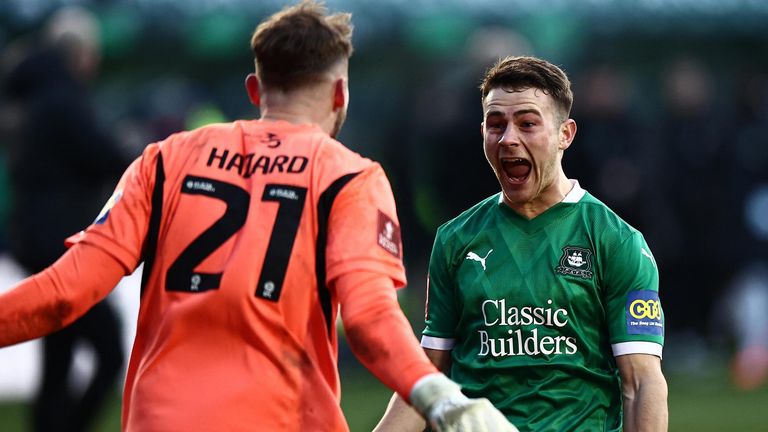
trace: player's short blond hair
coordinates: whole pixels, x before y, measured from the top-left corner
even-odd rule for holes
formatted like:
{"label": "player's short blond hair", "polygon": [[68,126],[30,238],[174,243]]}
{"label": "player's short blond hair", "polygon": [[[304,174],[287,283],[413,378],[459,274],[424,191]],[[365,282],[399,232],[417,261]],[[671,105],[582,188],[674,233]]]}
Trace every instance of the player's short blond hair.
{"label": "player's short blond hair", "polygon": [[529,56],[516,56],[501,59],[488,69],[480,87],[483,101],[491,90],[495,88],[501,88],[508,91],[517,91],[531,88],[540,89],[554,100],[561,122],[569,117],[573,102],[573,95],[570,81],[564,71],[556,65],[541,59]]}
{"label": "player's short blond hair", "polygon": [[298,4],[284,9],[274,14],[262,22],[256,29],[251,39],[251,47],[254,54],[257,74],[263,85],[289,90],[318,81],[322,75],[338,62],[349,58],[353,52],[351,14],[347,13],[339,13],[328,15],[324,5],[311,0],[305,0]]}

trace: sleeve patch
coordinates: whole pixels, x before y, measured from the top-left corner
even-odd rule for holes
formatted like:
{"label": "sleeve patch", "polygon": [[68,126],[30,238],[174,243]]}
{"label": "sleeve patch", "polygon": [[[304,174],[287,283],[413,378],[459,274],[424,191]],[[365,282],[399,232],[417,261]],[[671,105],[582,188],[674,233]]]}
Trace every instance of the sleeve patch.
{"label": "sleeve patch", "polygon": [[401,258],[401,238],[400,227],[394,223],[392,219],[379,210],[378,213],[378,218],[377,241],[378,245],[397,258]]}
{"label": "sleeve patch", "polygon": [[627,334],[637,334],[663,336],[663,330],[662,311],[660,302],[657,291],[643,290],[637,290],[629,293],[626,305],[626,318]]}

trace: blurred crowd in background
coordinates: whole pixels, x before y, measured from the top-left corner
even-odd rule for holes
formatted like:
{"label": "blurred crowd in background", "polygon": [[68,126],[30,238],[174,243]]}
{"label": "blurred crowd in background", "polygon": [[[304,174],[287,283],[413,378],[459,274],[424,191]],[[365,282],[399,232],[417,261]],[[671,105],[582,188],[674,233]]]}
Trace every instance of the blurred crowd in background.
{"label": "blurred crowd in background", "polygon": [[[662,302],[668,319],[665,367],[695,372],[715,356],[736,364],[734,383],[746,389],[756,386],[768,375],[768,54],[768,2],[744,0],[544,1],[432,0],[327,1],[329,8],[353,12],[356,50],[350,65],[351,112],[339,139],[353,150],[380,161],[390,177],[399,208],[410,285],[399,297],[418,334],[421,330],[426,267],[436,227],[499,188],[483,156],[480,126],[482,116],[478,86],[484,69],[499,57],[525,54],[539,56],[563,66],[573,82],[575,101],[572,116],[578,124],[577,137],[563,159],[566,173],[645,234],[659,264]],[[23,197],[17,182],[29,182],[46,197],[36,210],[48,225],[70,220],[52,214],[79,215],[74,226],[85,227],[97,216],[99,205],[85,216],[79,210],[107,200],[111,192],[106,180],[116,178],[145,145],[177,131],[210,123],[258,116],[244,93],[243,80],[253,67],[248,43],[254,24],[286,2],[234,0],[6,0],[0,4],[0,69],[4,89],[0,97],[0,228],[0,250],[8,252],[17,237],[34,238],[34,233],[13,231]],[[83,6],[95,17],[93,70],[81,89],[90,96],[96,124],[104,130],[103,148],[81,149],[50,141],[45,150],[33,147],[18,132],[30,100],[19,95],[20,83],[11,79],[22,61],[36,51],[49,18],[63,6]],[[72,174],[93,183],[79,201],[63,201],[49,191]],[[36,72],[22,73],[30,86],[51,77],[52,69],[43,63]]]}

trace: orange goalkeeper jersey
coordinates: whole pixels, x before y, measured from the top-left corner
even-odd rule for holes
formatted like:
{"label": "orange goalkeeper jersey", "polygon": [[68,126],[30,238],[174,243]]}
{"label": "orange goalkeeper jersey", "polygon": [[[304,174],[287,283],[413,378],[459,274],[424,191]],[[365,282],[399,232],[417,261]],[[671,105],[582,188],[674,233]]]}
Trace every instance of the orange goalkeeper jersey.
{"label": "orange goalkeeper jersey", "polygon": [[331,281],[349,271],[372,271],[390,277],[398,288],[405,284],[399,227],[391,186],[379,165],[349,150],[315,126],[258,120],[216,125],[174,135],[148,147],[126,171],[107,205],[92,225],[69,241],[91,243],[109,252],[130,271],[145,262],[137,331],[126,378],[123,406],[123,430],[132,431],[210,430],[215,431],[343,431],[348,429],[341,410],[335,325],[338,305]]}

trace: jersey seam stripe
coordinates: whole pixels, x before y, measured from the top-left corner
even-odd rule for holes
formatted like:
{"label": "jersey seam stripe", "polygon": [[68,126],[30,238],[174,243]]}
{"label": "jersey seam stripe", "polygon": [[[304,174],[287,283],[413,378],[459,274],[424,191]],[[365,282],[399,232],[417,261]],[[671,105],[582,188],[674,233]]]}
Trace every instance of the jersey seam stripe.
{"label": "jersey seam stripe", "polygon": [[332,206],[336,198],[343,188],[354,178],[361,173],[356,172],[344,175],[335,180],[328,188],[321,193],[317,204],[318,226],[318,233],[316,243],[316,270],[318,297],[323,314],[325,318],[327,331],[330,338],[333,326],[332,317],[331,294],[326,282],[326,251],[329,219]]}
{"label": "jersey seam stripe", "polygon": [[164,187],[165,177],[162,153],[158,152],[156,166],[155,183],[151,200],[151,208],[148,228],[145,246],[143,253],[144,269],[142,275],[140,294],[142,298],[152,272],[157,250],[160,224],[162,216],[162,210],[164,195]]}

